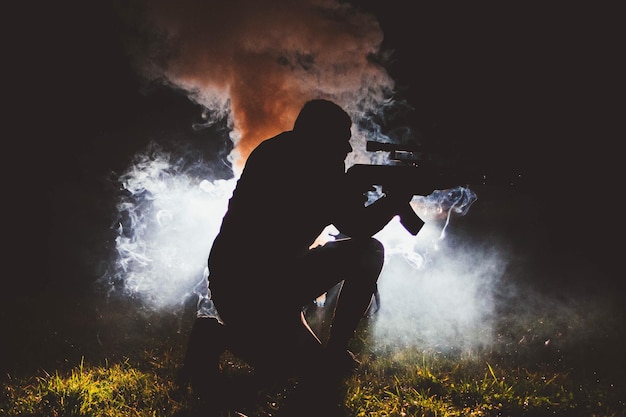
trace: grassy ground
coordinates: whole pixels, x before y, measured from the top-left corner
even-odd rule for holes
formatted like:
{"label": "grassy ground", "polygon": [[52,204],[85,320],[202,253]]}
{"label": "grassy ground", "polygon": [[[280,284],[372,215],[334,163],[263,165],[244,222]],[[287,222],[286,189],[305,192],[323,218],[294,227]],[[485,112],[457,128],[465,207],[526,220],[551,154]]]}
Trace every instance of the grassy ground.
{"label": "grassy ground", "polygon": [[[227,352],[221,359],[222,374],[213,399],[200,399],[188,390],[178,390],[173,381],[180,366],[193,313],[189,307],[174,315],[143,312],[133,300],[109,300],[105,302],[96,297],[60,295],[48,292],[39,296],[17,297],[5,301],[3,311],[4,354],[0,414],[8,416],[260,416],[277,416],[303,387],[301,381],[293,380],[260,383],[255,377],[254,370]],[[362,365],[356,374],[342,381],[339,392],[344,416],[623,416],[626,396],[623,353],[625,345],[622,309],[615,308],[602,321],[604,328],[591,339],[580,337],[580,343],[548,346],[543,340],[525,343],[507,336],[507,320],[503,316],[499,329],[502,339],[487,349],[452,351],[405,346],[374,339],[372,333],[375,317],[364,321],[352,348],[359,353]],[[322,402],[313,400],[306,405],[311,412]],[[535,326],[540,317],[528,317],[528,326]]]}

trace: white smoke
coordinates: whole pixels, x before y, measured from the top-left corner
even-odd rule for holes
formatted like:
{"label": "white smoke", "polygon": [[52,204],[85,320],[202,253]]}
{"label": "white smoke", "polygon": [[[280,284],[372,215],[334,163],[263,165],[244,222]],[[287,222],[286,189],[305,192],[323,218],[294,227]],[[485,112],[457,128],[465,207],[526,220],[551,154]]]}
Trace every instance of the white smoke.
{"label": "white smoke", "polygon": [[[211,180],[189,175],[178,161],[153,143],[144,153],[137,155],[134,162],[119,179],[126,192],[120,197],[118,206],[120,221],[116,242],[117,256],[115,273],[109,278],[123,294],[140,299],[148,308],[156,310],[176,310],[190,299],[197,301],[199,315],[216,316],[206,285],[208,276],[206,261],[237,179]],[[385,244],[387,259],[380,281],[383,304],[376,328],[380,337],[390,341],[390,333],[401,334],[404,342],[409,338],[426,343],[435,343],[433,338],[439,338],[441,343],[452,344],[452,334],[475,334],[476,326],[482,326],[492,308],[489,284],[498,273],[494,267],[470,270],[465,254],[447,253],[445,262],[438,256],[449,220],[464,215],[477,197],[470,189],[461,187],[451,190],[434,192],[431,196],[415,196],[412,205],[427,223],[417,236],[410,235],[396,219],[375,236]],[[433,262],[438,258],[443,266],[434,269]],[[479,259],[485,258],[475,253],[472,265]],[[433,326],[445,327],[434,331]]]}
{"label": "white smoke", "polygon": [[140,297],[150,307],[156,309],[171,308],[177,306],[193,293],[201,291],[195,287],[200,282],[206,282],[206,259],[213,240],[217,233],[236,180],[208,180],[189,175],[165,152],[156,145],[152,143],[145,154],[137,155],[133,165],[118,179],[126,192],[121,196],[118,205],[120,220],[116,245],[118,254],[115,273],[109,279],[114,283],[122,284],[121,292]]}
{"label": "white smoke", "polygon": [[413,252],[408,257],[406,249],[398,256],[393,249],[379,280],[381,304],[374,318],[374,339],[384,344],[431,348],[446,351],[457,349],[471,349],[490,344],[493,340],[493,326],[495,322],[496,296],[504,271],[503,255],[492,249],[463,247],[451,249],[440,242],[441,228],[428,222],[413,243]]}
{"label": "white smoke", "polygon": [[[190,174],[179,159],[153,145],[137,156],[130,167],[118,177],[124,193],[117,204],[120,218],[116,243],[117,255],[114,271],[107,277],[112,289],[137,298],[154,310],[174,309],[196,296],[199,314],[214,315],[206,287],[208,254],[219,227],[240,170],[249,152],[263,139],[290,128],[304,101],[317,97],[329,98],[346,108],[355,122],[352,139],[354,150],[346,164],[384,162],[385,154],[365,152],[366,140],[393,141],[384,135],[372,116],[382,120],[400,104],[394,100],[393,82],[379,61],[386,54],[380,49],[383,35],[375,18],[345,4],[332,1],[283,1],[267,9],[251,1],[189,1],[173,2],[146,2],[137,26],[148,29],[133,40],[131,52],[144,76],[151,81],[162,82],[187,92],[190,99],[204,106],[208,126],[213,118],[229,120],[229,137],[235,146],[231,155],[233,179],[212,179],[209,168],[205,178]],[[465,187],[443,190],[426,197],[414,197],[413,208],[427,223],[417,236],[412,236],[395,220],[377,235],[386,247],[387,262],[380,279],[382,306],[375,328],[377,337],[407,342],[450,345],[467,343],[477,332],[488,331],[490,317],[493,312],[492,293],[501,273],[497,254],[474,253],[464,254],[443,252],[441,244],[450,221],[464,215],[478,196]]]}

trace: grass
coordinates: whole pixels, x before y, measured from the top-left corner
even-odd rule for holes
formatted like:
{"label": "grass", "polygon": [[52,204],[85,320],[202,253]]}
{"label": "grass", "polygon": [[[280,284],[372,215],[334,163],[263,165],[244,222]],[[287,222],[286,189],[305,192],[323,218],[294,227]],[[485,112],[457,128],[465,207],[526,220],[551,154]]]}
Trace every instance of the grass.
{"label": "grass", "polygon": [[46,416],[79,416],[110,417],[170,415],[180,409],[181,405],[168,396],[172,383],[159,377],[154,373],[141,371],[126,362],[100,366],[87,366],[82,362],[68,373],[51,375],[47,373],[25,380],[21,384],[9,385],[6,390],[7,405],[0,410],[7,416],[29,415]]}
{"label": "grass", "polygon": [[[480,351],[448,352],[382,343],[373,340],[365,321],[354,344],[362,361],[361,369],[344,381],[344,405],[348,416],[387,417],[423,416],[434,417],[467,416],[581,416],[618,417],[624,415],[626,392],[619,373],[621,357],[588,350],[589,344],[577,345],[586,352],[559,352],[559,361],[544,353],[539,346],[513,347],[509,344]],[[171,329],[187,327],[178,322],[132,314],[117,305],[106,313],[118,312],[113,321],[122,317],[135,322],[127,331],[140,333],[131,338],[123,332],[116,335],[128,344],[114,345],[116,352],[122,351],[127,355],[117,356],[111,352],[68,360],[68,356],[47,366],[57,367],[53,370],[42,368],[9,372],[3,380],[0,414],[4,416],[152,416],[274,416],[293,392],[297,380],[263,386],[255,385],[252,369],[228,353],[222,357],[223,395],[221,407],[208,409],[206,403],[187,390],[176,390],[173,380],[182,360],[186,332]]]}
{"label": "grass", "polygon": [[[365,355],[360,371],[345,381],[346,389],[345,405],[353,416],[381,417],[386,416],[573,416],[623,416],[623,399],[618,392],[600,384],[585,384],[564,373],[495,366],[476,357],[450,358],[434,353],[424,353],[411,349],[396,351],[390,349],[382,353]],[[82,362],[68,372],[41,375],[13,380],[5,386],[0,411],[7,416],[174,416],[203,409],[198,399],[190,395],[177,396],[167,358],[151,358],[150,369],[144,370],[145,365],[132,365],[128,360],[116,364],[89,365]],[[249,415],[270,416],[273,409],[280,408],[281,394],[289,393],[289,387],[267,388],[263,400],[253,403],[241,399],[238,410]],[[223,359],[223,367],[238,367],[233,357]],[[235,410],[224,409],[219,416],[237,415]]]}
{"label": "grass", "polygon": [[[411,351],[399,352],[403,359],[379,358],[368,366],[367,372],[354,376],[349,382],[349,396],[347,400],[350,408],[358,416],[477,416],[496,415],[519,416],[541,415],[551,409],[555,415],[570,415],[578,406],[577,400],[568,388],[566,375],[558,374],[533,373],[523,369],[500,369],[477,359],[450,360],[434,354],[426,355]],[[588,401],[584,397],[579,400]]]}

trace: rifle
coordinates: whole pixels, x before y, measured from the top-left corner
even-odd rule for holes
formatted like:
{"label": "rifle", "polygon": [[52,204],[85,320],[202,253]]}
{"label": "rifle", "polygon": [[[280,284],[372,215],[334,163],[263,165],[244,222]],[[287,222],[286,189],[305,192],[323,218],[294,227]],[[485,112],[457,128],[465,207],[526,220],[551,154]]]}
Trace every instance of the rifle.
{"label": "rifle", "polygon": [[[346,171],[349,178],[356,185],[365,187],[380,186],[382,191],[394,189],[405,189],[416,195],[426,196],[437,190],[445,190],[458,187],[464,187],[469,188],[469,184],[479,184],[484,185],[492,182],[490,176],[475,170],[454,167],[435,153],[419,147],[372,141],[367,141],[366,150],[372,152],[380,151],[389,152],[390,165],[355,164]],[[417,235],[424,223],[415,212],[409,203],[399,213],[400,223],[413,235]],[[504,182],[513,185],[511,180],[505,178]],[[504,179],[500,178],[496,182],[502,183]]]}

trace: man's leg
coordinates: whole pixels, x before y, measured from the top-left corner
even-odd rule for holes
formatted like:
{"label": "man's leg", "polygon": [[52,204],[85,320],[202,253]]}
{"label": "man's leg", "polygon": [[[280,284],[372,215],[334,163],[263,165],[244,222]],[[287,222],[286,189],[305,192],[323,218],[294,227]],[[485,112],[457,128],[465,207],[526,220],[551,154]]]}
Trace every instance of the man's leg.
{"label": "man's leg", "polygon": [[315,371],[329,355],[324,351],[320,342],[301,320],[302,307],[340,282],[344,281],[339,297],[326,350],[336,352],[338,356],[347,355],[347,346],[368,308],[376,288],[376,283],[382,269],[384,258],[384,250],[382,244],[374,238],[329,242],[325,245],[311,250],[289,269],[278,269],[274,271],[250,271],[264,277],[254,289],[247,287],[227,292],[213,291],[213,300],[227,329],[234,353],[254,366],[270,370],[274,369],[279,373],[293,370],[297,372]]}
{"label": "man's leg", "polygon": [[209,395],[216,390],[218,382],[219,366],[220,357],[227,347],[227,342],[225,332],[221,323],[215,318],[196,318],[194,322],[189,336],[182,369],[179,372],[177,376],[177,383],[181,388],[189,384],[198,395],[204,396]]}
{"label": "man's leg", "polygon": [[346,275],[342,286],[331,327],[329,340],[327,346],[328,351],[347,352],[348,345],[355,333],[357,327],[369,308],[373,296],[377,288],[377,282],[384,263],[384,249],[381,243],[374,239],[362,242],[358,242],[355,256],[354,263]]}
{"label": "man's leg", "polygon": [[302,280],[298,280],[302,298],[298,301],[303,304],[310,301],[337,283],[343,281],[331,326],[330,335],[326,348],[328,352],[345,355],[350,341],[354,335],[358,325],[368,309],[377,286],[377,281],[382,269],[384,261],[384,247],[377,239],[353,239],[328,243],[323,247],[315,249],[305,256],[300,265]]}
{"label": "man's leg", "polygon": [[294,307],[292,302],[286,302],[294,298],[280,288],[274,287],[271,292],[266,288],[258,288],[252,293],[240,293],[236,299],[228,300],[216,297],[215,304],[225,325],[230,351],[254,367],[257,373],[271,378],[289,376],[306,373],[316,369],[322,356],[323,350],[321,343],[301,321],[301,306]]}

